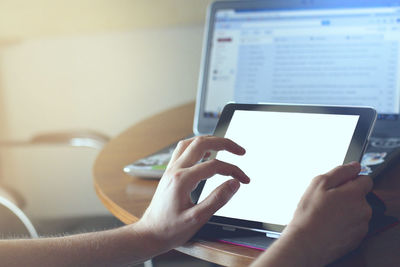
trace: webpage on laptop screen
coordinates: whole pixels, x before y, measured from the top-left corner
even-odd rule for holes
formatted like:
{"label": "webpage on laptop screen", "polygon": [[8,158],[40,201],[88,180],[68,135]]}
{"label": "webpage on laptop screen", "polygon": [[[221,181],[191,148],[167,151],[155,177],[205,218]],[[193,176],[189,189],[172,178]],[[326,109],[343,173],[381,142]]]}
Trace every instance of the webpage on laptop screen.
{"label": "webpage on laptop screen", "polygon": [[400,7],[380,7],[376,8],[328,9],[285,11],[247,11],[221,10],[216,13],[207,81],[205,116],[218,117],[226,102],[255,103],[263,102],[338,105],[357,105],[372,106],[381,114],[386,114],[391,118],[400,111],[400,83],[399,79],[400,45]]}

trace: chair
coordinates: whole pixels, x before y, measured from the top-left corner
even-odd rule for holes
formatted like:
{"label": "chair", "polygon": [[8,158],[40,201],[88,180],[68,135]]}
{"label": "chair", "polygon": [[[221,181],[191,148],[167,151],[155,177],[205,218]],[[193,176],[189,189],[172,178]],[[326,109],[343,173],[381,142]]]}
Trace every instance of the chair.
{"label": "chair", "polygon": [[[26,204],[23,196],[18,192],[18,188],[13,188],[2,181],[0,184],[0,232],[2,232],[5,237],[9,236],[22,235],[28,234],[31,238],[37,238],[38,236],[37,232],[32,223],[22,210]],[[37,134],[28,140],[22,140],[0,141],[0,149],[16,147],[24,147],[45,145],[50,146],[61,146],[86,147],[98,150],[109,141],[109,137],[103,134],[89,130],[76,130],[72,131],[54,132]]]}
{"label": "chair", "polygon": [[[33,145],[67,145],[77,147],[87,147],[95,149],[100,149],[111,139],[103,134],[93,131],[88,131],[75,131],[61,132],[43,133],[33,136],[30,140],[26,141],[14,141],[0,142],[0,147],[24,146]],[[15,213],[28,230],[32,238],[37,238],[37,234],[35,229],[32,224],[23,212],[14,204],[6,198],[0,198],[0,204],[5,203],[9,209],[15,211]],[[149,260],[143,263],[145,267],[152,267],[153,265],[152,260]],[[1,186],[0,191],[1,193]]]}
{"label": "chair", "polygon": [[2,231],[4,237],[14,236],[18,233],[23,235],[27,232],[31,238],[39,238],[36,230],[32,223],[22,210],[17,206],[15,198],[8,192],[4,188],[0,187],[0,218],[0,228]]}

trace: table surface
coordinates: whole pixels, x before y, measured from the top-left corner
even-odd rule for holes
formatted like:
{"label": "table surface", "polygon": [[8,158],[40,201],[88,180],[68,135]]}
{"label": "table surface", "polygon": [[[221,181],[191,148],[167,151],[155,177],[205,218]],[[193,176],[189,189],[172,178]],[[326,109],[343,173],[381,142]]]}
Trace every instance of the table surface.
{"label": "table surface", "polygon": [[[158,180],[146,180],[126,175],[122,170],[124,166],[136,160],[146,156],[176,141],[184,138],[192,134],[192,127],[194,112],[194,103],[189,103],[158,114],[134,125],[110,141],[99,154],[94,165],[94,185],[97,193],[102,202],[109,211],[126,224],[132,223],[138,220],[146,209],[155,191]],[[334,266],[400,266],[400,226],[395,226],[364,241],[357,253],[334,264]],[[246,266],[258,256],[261,252],[253,249],[211,241],[190,241],[186,244],[176,249],[189,255],[225,266]],[[396,164],[384,174],[384,179],[380,179],[375,185],[374,192],[384,200],[388,208],[386,214],[400,217],[400,164]]]}

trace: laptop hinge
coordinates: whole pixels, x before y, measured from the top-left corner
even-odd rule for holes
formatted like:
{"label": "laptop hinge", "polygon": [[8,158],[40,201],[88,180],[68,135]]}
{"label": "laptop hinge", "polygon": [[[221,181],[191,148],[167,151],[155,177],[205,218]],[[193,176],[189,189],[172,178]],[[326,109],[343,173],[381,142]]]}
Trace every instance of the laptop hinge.
{"label": "laptop hinge", "polygon": [[266,232],[266,236],[269,238],[273,238],[276,239],[280,237],[280,233],[272,232]]}

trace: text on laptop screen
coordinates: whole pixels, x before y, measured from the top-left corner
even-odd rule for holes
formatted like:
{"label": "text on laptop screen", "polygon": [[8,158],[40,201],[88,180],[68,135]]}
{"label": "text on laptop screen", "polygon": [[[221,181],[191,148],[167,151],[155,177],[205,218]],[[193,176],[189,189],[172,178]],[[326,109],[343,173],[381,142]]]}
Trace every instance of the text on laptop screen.
{"label": "text on laptop screen", "polygon": [[[237,110],[234,113],[225,135],[245,148],[247,153],[241,157],[221,150],[217,155],[217,159],[234,164],[239,167],[250,177],[251,181],[248,185],[242,185],[239,190],[227,204],[214,214],[214,215],[246,220],[284,225],[288,224],[300,199],[313,177],[322,174],[343,163],[359,119],[359,115],[345,115],[302,113],[250,111]],[[219,185],[231,177],[217,175],[207,180],[199,198],[199,203]]]}
{"label": "text on laptop screen", "polygon": [[261,102],[372,106],[380,113],[392,117],[400,112],[400,62],[400,7],[371,7],[365,8],[266,11],[236,10],[220,10],[216,12],[211,47],[211,54],[208,71],[204,117],[218,117],[224,105],[231,100],[240,103],[257,103]]}

